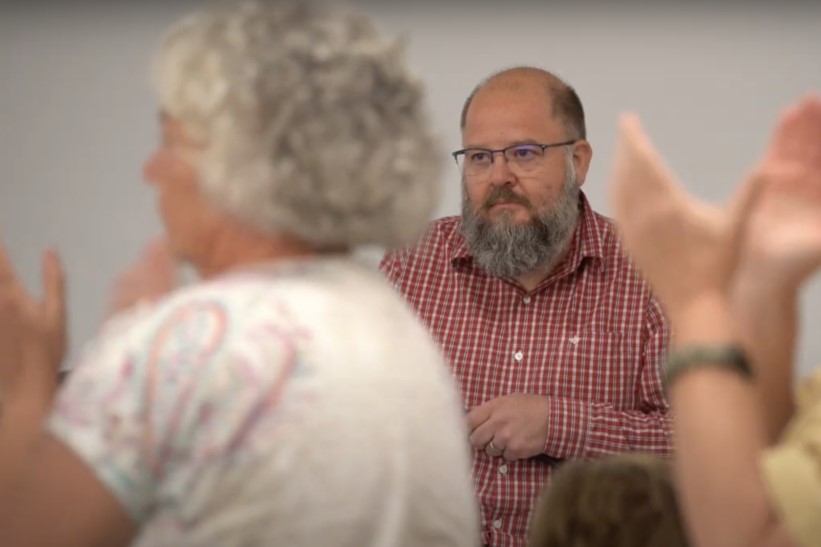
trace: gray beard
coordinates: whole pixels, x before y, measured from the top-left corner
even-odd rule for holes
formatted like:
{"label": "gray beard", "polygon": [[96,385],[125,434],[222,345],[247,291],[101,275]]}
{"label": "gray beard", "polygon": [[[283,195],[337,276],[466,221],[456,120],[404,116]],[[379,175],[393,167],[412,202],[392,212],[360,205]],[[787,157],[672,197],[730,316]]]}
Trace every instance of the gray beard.
{"label": "gray beard", "polygon": [[[512,221],[512,213],[502,212],[494,222],[478,217],[463,188],[461,232],[475,262],[491,275],[504,278],[513,278],[539,270],[549,271],[554,268],[568,247],[577,226],[580,213],[579,206],[579,190],[574,174],[569,172],[562,191],[551,209],[539,212],[528,224],[517,224]],[[483,208],[488,207],[501,198],[515,201],[509,188],[501,186],[495,195],[491,194]],[[519,202],[529,206],[529,202]],[[525,199],[515,195],[520,200]]]}

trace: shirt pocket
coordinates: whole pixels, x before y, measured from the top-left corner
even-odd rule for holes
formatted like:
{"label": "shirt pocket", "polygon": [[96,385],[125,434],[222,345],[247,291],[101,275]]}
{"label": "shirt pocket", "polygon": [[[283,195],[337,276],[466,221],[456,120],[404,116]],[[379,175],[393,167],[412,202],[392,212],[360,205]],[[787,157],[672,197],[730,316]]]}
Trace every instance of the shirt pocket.
{"label": "shirt pocket", "polygon": [[628,409],[634,406],[639,387],[642,360],[640,336],[629,332],[584,330],[569,337],[564,343],[563,357],[554,377],[555,392],[561,396],[591,402],[608,403],[617,409]]}

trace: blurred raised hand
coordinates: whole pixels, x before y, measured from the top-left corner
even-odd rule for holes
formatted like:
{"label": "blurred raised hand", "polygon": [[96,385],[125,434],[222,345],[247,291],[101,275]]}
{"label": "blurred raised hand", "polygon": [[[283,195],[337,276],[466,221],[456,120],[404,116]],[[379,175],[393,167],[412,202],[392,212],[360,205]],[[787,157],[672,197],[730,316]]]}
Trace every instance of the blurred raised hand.
{"label": "blurred raised hand", "polygon": [[611,184],[611,196],[617,222],[626,248],[654,289],[666,311],[673,320],[702,298],[725,294],[737,263],[742,229],[755,195],[759,179],[753,179],[741,189],[731,205],[725,209],[702,203],[686,193],[644,132],[636,115],[626,114],[619,119],[619,133]]}
{"label": "blurred raised hand", "polygon": [[179,274],[177,264],[165,237],[158,237],[151,240],[144,248],[136,261],[119,275],[111,292],[108,316],[111,316],[140,304],[152,303],[177,287],[179,280]]}
{"label": "blurred raised hand", "polygon": [[821,264],[821,97],[815,95],[806,97],[789,108],[778,118],[768,150],[750,177],[759,179],[761,193],[744,233],[741,262],[732,288],[732,306],[736,326],[756,371],[761,399],[766,407],[765,420],[769,439],[773,442],[780,437],[794,410],[793,390],[796,337],[799,330],[798,293],[802,284]]}
{"label": "blurred raised hand", "polygon": [[752,175],[760,179],[761,194],[745,233],[743,249],[742,275],[757,278],[762,283],[774,283],[797,287],[821,265],[821,95],[815,94],[805,98],[786,110],[777,123],[768,151]]}
{"label": "blurred raised hand", "polygon": [[67,352],[67,335],[65,278],[60,259],[56,252],[51,250],[44,253],[42,261],[43,298],[37,298],[28,291],[19,278],[5,248],[0,245],[0,390],[4,403],[14,399],[37,397],[49,402],[56,386],[58,369]]}

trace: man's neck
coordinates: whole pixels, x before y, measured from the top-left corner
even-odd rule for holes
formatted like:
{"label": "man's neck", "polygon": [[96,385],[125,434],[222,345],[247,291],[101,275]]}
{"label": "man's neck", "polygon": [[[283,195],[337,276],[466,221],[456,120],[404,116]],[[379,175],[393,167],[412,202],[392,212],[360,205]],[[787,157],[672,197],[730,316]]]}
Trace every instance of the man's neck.
{"label": "man's neck", "polygon": [[557,255],[551,263],[515,277],[514,278],[528,293],[532,291],[553,273],[564,261],[568,255],[570,250],[570,245],[571,238],[565,243],[563,251]]}
{"label": "man's neck", "polygon": [[542,281],[548,277],[552,270],[548,271],[542,270],[537,270],[515,277],[515,279],[528,293],[534,290]]}

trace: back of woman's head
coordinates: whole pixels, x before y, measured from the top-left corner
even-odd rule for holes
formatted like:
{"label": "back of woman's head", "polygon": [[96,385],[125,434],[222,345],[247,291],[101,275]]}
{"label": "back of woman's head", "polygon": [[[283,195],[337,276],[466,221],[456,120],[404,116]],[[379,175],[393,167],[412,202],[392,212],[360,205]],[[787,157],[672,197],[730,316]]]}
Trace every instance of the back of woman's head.
{"label": "back of woman's head", "polygon": [[206,149],[199,166],[202,188],[218,207],[240,220],[268,233],[284,233],[318,246],[394,245],[409,242],[421,232],[436,203],[441,157],[426,117],[422,86],[406,67],[400,46],[383,40],[369,20],[353,10],[298,0],[278,2],[251,1],[208,11],[189,17],[171,29],[164,40],[155,65],[155,85],[162,110],[180,121]]}
{"label": "back of woman's head", "polygon": [[616,456],[594,461],[579,461],[569,462],[559,469],[534,513],[531,528],[531,547],[686,547],[687,543],[668,462],[648,455],[633,454]]}

